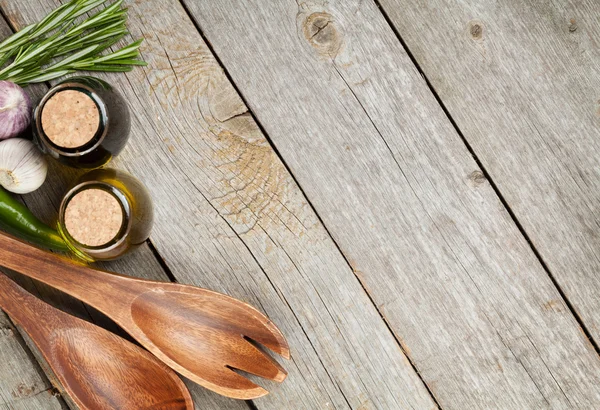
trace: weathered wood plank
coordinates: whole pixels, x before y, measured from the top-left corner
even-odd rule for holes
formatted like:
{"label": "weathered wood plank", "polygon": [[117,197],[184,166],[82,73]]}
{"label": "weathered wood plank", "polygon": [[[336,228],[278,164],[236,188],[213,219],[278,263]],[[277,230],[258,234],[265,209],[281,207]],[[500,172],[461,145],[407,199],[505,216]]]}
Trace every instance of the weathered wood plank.
{"label": "weathered wood plank", "polygon": [[599,63],[600,59],[600,1],[532,2],[512,0],[498,3],[494,1],[433,1],[426,4],[402,0],[382,0],[382,4],[469,143],[493,179],[537,250],[594,339],[600,343],[600,287],[597,278],[600,267],[600,137]]}
{"label": "weathered wood plank", "polygon": [[252,109],[400,340],[443,408],[597,408],[599,404],[600,360],[563,300],[464,145],[375,4],[370,0],[291,2],[185,2]]}
{"label": "weathered wood plank", "polygon": [[0,310],[0,408],[29,410],[52,409],[61,410],[64,404],[60,398],[53,395],[51,391],[51,385],[25,345],[18,333],[6,315]]}
{"label": "weathered wood plank", "polygon": [[[43,187],[34,193],[24,196],[25,202],[34,213],[47,223],[52,225],[56,223],[57,210],[61,199],[67,188],[82,172],[65,168],[55,162],[49,161],[49,177]],[[73,315],[95,323],[124,336],[123,331],[109,319],[94,309],[85,305],[73,298],[23,276],[9,272],[10,276],[26,289],[47,302]],[[98,263],[99,267],[113,271],[154,280],[168,281],[169,277],[165,273],[149,247],[144,245],[136,252],[121,260],[108,263]],[[197,406],[206,409],[213,409],[228,408],[234,410],[244,410],[248,408],[247,404],[222,397],[199,386],[190,382],[188,386]],[[38,101],[48,88],[43,85],[35,85],[27,89],[33,101]],[[12,32],[3,20],[0,20],[0,36],[3,38]],[[41,406],[35,408],[40,409],[45,408]]]}
{"label": "weathered wood plank", "polygon": [[[153,1],[131,2],[129,27],[134,36],[143,35],[147,40],[141,52],[150,65],[129,74],[106,77],[123,90],[134,112],[132,142],[117,162],[148,182],[157,206],[157,221],[152,240],[178,280],[220,290],[245,300],[260,308],[278,324],[289,339],[294,360],[285,364],[291,374],[282,386],[272,386],[274,394],[254,402],[258,408],[434,408],[435,404],[366,294],[289,174],[263,136],[178,1]],[[19,26],[42,15],[54,1],[2,1],[8,16]]]}

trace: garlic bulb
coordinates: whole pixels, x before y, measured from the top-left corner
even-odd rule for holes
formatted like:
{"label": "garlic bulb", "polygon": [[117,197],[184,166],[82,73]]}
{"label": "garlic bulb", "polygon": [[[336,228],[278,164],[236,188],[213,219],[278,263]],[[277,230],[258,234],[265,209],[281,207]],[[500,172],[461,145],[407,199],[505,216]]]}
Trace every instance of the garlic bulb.
{"label": "garlic bulb", "polygon": [[22,139],[14,138],[0,141],[0,183],[5,189],[14,193],[21,194],[32,192],[41,186],[45,180],[47,173],[47,164],[42,154],[32,142]]}

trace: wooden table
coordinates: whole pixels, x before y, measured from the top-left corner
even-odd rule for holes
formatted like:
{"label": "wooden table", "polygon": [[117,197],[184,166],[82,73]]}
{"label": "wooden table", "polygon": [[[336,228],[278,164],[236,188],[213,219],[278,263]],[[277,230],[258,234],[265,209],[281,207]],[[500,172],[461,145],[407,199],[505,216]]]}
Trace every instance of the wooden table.
{"label": "wooden table", "polygon": [[[151,240],[136,253],[102,267],[138,276],[194,284],[226,293],[255,305],[277,323],[289,340],[294,358],[285,364],[290,377],[265,398],[246,403],[223,398],[189,383],[198,409],[430,409],[483,409],[600,408],[600,133],[600,3],[596,1],[395,0],[263,1],[138,0],[129,2],[131,36],[146,38],[141,54],[150,65],[127,74],[103,75],[126,95],[134,117],[131,143],[113,165],[130,171],[148,184],[156,203],[157,221]],[[9,320],[0,316],[0,409],[56,409],[65,408]],[[4,35],[44,16],[58,0],[1,0]],[[51,222],[59,199],[73,175],[54,165],[47,186],[23,199],[36,213]],[[114,329],[114,325],[90,309],[41,285],[17,278],[32,291],[68,311]],[[37,96],[45,87],[31,87]]]}

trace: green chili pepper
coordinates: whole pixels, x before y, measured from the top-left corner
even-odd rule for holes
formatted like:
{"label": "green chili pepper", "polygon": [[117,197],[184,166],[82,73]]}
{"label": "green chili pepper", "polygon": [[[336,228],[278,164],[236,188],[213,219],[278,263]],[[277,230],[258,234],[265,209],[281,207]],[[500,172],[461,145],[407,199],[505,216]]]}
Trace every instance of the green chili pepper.
{"label": "green chili pepper", "polygon": [[57,231],[51,228],[40,221],[29,210],[10,195],[4,189],[0,188],[0,229],[46,249],[64,252],[70,250]]}

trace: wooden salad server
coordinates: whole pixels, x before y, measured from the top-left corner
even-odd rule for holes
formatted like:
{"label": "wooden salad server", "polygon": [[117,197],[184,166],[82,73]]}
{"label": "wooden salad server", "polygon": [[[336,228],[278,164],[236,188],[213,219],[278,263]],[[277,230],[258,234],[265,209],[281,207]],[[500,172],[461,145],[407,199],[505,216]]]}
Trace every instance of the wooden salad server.
{"label": "wooden salad server", "polygon": [[121,409],[126,410],[153,409],[174,410],[195,409],[189,392],[185,385],[172,370],[143,349],[101,328],[58,310],[28,293],[5,275],[0,272],[0,306],[29,336],[71,401],[84,410],[104,410]]}
{"label": "wooden salad server", "polygon": [[99,310],[118,324],[143,346],[171,368],[200,385],[225,396],[240,399],[252,399],[268,394],[266,390],[232,369],[236,369],[281,383],[287,374],[280,365],[260,348],[259,343],[289,360],[290,353],[287,341],[275,325],[259,311],[249,305],[231,297],[194,286],[145,280],[107,272],[80,265],[64,257],[41,250],[0,232],[0,265],[28,276],[66,293]]}

